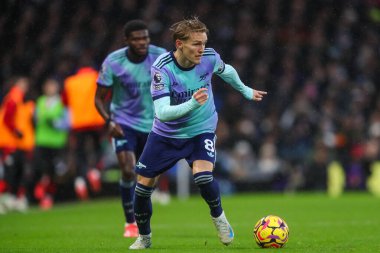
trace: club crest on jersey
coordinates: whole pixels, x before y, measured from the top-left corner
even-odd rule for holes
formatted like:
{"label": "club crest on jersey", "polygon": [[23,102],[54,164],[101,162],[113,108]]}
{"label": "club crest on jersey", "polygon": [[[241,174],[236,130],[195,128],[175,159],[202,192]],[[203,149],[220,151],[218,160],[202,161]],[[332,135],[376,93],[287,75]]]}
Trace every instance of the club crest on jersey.
{"label": "club crest on jersey", "polygon": [[154,80],[155,83],[160,83],[162,81],[162,77],[160,73],[159,72],[155,72],[154,77],[153,76]]}
{"label": "club crest on jersey", "polygon": [[205,80],[209,73],[206,72],[206,73],[200,76],[200,80],[198,81],[202,81]]}

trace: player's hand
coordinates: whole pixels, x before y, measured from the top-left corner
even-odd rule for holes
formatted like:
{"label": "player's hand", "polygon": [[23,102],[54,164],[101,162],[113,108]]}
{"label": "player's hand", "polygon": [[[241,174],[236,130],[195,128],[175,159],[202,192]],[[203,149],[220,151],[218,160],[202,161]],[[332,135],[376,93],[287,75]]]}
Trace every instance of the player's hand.
{"label": "player's hand", "polygon": [[115,123],[114,121],[110,121],[108,125],[108,131],[110,135],[111,136],[115,138],[119,138],[124,137],[124,134],[122,129],[119,124]]}
{"label": "player's hand", "polygon": [[207,88],[202,88],[200,89],[193,94],[194,99],[201,105],[205,104],[208,99]]}
{"label": "player's hand", "polygon": [[253,100],[256,101],[261,101],[265,94],[266,96],[267,92],[265,91],[253,90]]}

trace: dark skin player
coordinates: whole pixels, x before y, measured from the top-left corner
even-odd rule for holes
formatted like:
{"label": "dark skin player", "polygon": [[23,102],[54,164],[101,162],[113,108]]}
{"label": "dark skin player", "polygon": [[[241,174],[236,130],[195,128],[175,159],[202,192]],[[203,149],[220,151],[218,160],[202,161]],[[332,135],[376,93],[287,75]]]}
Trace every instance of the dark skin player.
{"label": "dark skin player", "polygon": [[[144,60],[148,54],[148,50],[150,39],[148,30],[144,29],[131,32],[126,36],[125,41],[129,48],[127,52],[128,57],[131,61],[136,62],[140,62]],[[95,101],[95,105],[102,117],[106,120],[107,124],[107,130],[110,136],[116,138],[124,136],[122,129],[120,125],[110,119],[110,115],[108,111],[108,99],[109,95],[112,91],[112,88],[109,88],[98,85],[96,92]],[[127,181],[135,178],[134,165],[135,167],[136,159],[134,152],[130,151],[122,151],[117,153],[117,157],[122,173],[122,179]]]}

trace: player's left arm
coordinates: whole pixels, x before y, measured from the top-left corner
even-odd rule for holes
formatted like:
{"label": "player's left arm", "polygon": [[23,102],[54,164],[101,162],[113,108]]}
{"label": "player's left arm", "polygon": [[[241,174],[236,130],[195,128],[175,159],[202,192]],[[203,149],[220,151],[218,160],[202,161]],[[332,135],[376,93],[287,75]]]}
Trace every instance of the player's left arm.
{"label": "player's left arm", "polygon": [[258,101],[262,101],[263,96],[267,94],[267,92],[253,89],[247,86],[241,81],[239,76],[236,70],[231,65],[227,64],[225,64],[224,69],[221,73],[215,73],[219,76],[226,82],[228,83],[235,89],[242,93],[244,97],[250,100]]}

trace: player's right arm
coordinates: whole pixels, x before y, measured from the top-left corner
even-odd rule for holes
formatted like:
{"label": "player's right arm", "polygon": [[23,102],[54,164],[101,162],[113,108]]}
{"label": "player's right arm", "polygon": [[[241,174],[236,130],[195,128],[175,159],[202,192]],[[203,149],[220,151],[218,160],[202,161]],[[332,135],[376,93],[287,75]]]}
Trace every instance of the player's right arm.
{"label": "player's right arm", "polygon": [[166,72],[161,69],[156,67],[153,65],[151,69],[152,81],[151,88],[151,92],[154,103],[155,114],[158,119],[163,122],[170,121],[177,119],[185,115],[191,111],[201,106],[206,102],[208,98],[207,89],[205,88],[200,89],[194,93],[191,99],[181,104],[175,105],[171,105],[170,100],[170,80]]}
{"label": "player's right arm", "polygon": [[205,88],[201,88],[193,94],[192,98],[186,102],[178,105],[170,105],[170,97],[166,96],[161,98],[154,101],[155,112],[157,118],[164,122],[167,121],[171,121],[179,118],[185,115],[191,111],[201,106],[206,102],[208,98],[207,89]]}
{"label": "player's right arm", "polygon": [[112,97],[112,87],[113,83],[112,70],[108,63],[107,58],[103,63],[97,82],[97,87],[95,97],[95,106],[100,115],[102,116],[106,123],[106,126],[110,135],[113,137],[123,137],[124,135],[122,129],[119,124],[113,121],[111,116],[109,112],[109,101],[110,94]]}
{"label": "player's right arm", "polygon": [[109,112],[107,104],[108,104],[107,99],[112,89],[98,85],[97,88],[95,98],[95,106],[100,115],[102,116],[106,123],[106,126],[109,133],[112,137],[123,137],[124,135],[120,125],[113,121]]}

